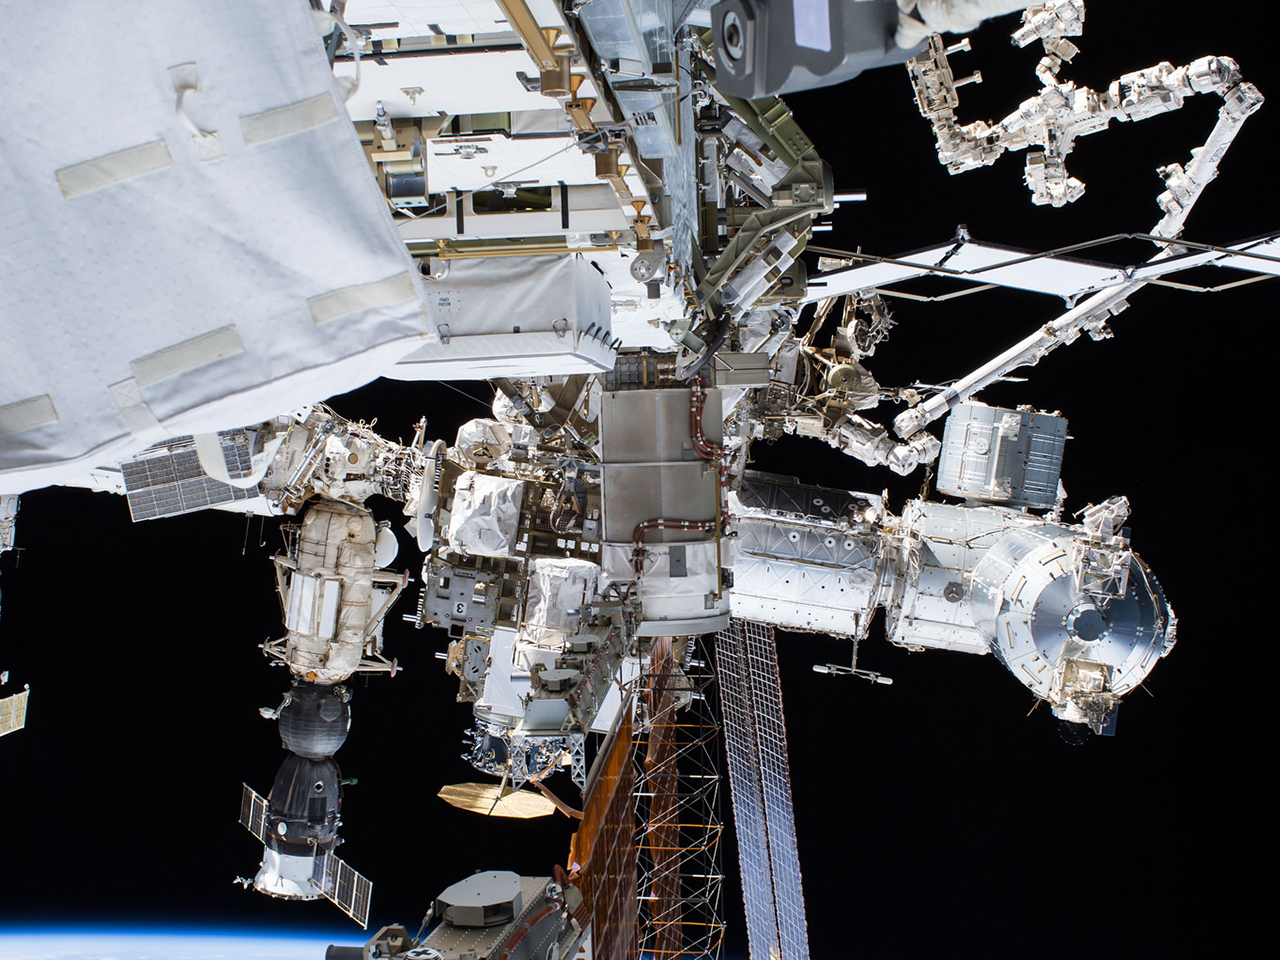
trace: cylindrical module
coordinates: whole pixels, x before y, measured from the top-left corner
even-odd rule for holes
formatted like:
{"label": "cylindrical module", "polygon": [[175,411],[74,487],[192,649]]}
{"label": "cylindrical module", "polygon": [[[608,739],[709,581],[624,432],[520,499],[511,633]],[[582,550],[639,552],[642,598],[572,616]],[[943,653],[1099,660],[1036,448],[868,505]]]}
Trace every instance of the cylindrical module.
{"label": "cylindrical module", "polygon": [[361,664],[372,609],[373,589],[372,577],[375,565],[376,526],[368,509],[328,500],[311,508],[304,517],[297,548],[297,567],[290,575],[285,619],[288,630],[287,659],[293,673],[308,680],[335,684],[346,679]]}

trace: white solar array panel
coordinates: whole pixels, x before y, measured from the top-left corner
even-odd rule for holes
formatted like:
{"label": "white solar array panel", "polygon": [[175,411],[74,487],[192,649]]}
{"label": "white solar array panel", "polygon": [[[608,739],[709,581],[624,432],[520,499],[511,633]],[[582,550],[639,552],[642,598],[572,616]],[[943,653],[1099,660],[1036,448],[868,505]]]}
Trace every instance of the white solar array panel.
{"label": "white solar array panel", "polygon": [[716,664],[721,693],[735,827],[737,833],[751,960],[808,960],[809,954],[801,876],[796,845],[785,728],[773,627],[733,618],[728,629],[716,634]]}
{"label": "white solar array panel", "polygon": [[1146,279],[1201,265],[1223,266],[1260,274],[1280,275],[1280,239],[1280,235],[1273,235],[1231,245],[1230,249],[1240,253],[1224,253],[1219,250],[1194,250],[1181,256],[1136,268],[1133,273],[1134,279]]}
{"label": "white solar array panel", "polygon": [[[172,439],[148,449],[121,464],[131,516],[134,522],[179,515],[255,496],[257,492],[234,487],[209,477],[202,467],[191,436]],[[252,457],[248,437],[238,430],[220,433],[220,444],[230,477],[239,479],[248,476],[252,469]]]}
{"label": "white solar array panel", "polygon": [[812,276],[806,302],[849,294],[864,289],[879,288],[931,274],[971,283],[983,283],[1057,295],[1070,300],[1130,279],[1149,280],[1207,264],[1261,274],[1280,275],[1280,237],[1273,235],[1233,244],[1229,249],[1198,250],[1131,268],[1068,257],[1033,253],[1006,246],[970,240],[958,246],[954,241],[882,260],[875,260]]}
{"label": "white solar array panel", "polygon": [[312,881],[324,895],[364,928],[367,924],[371,895],[371,882],[353,869],[344,861],[330,853],[317,858]]}
{"label": "white solar array panel", "polygon": [[1124,269],[1111,264],[1098,263],[1067,257],[1038,257],[1015,248],[969,240],[959,247],[952,242],[904,254],[890,262],[873,261],[813,276],[806,300],[810,301],[842,295],[869,288],[879,288],[933,273],[961,281],[987,283],[1070,298],[1123,281]]}
{"label": "white solar array panel", "polygon": [[266,800],[245,784],[242,784],[242,796],[239,822],[260,841],[265,842],[266,828],[267,804]]}

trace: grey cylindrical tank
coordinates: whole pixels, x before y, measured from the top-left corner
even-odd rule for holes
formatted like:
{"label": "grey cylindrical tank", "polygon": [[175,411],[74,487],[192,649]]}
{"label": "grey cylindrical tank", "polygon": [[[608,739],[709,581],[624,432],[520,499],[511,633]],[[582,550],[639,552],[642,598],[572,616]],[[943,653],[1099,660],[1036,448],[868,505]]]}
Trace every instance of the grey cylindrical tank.
{"label": "grey cylindrical tank", "polygon": [[955,406],[946,420],[938,469],[937,489],[942,493],[971,500],[1036,509],[1050,509],[1056,500],[1067,427],[1066,419],[1040,411],[1014,410],[969,402]]}

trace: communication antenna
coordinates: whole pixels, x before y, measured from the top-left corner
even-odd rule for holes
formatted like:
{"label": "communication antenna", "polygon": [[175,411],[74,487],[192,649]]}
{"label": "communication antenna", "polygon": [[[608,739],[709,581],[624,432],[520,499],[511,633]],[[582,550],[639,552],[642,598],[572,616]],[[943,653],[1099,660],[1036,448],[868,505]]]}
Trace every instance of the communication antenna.
{"label": "communication antenna", "polygon": [[857,668],[858,642],[855,637],[852,652],[851,663],[847,666],[833,663],[821,664],[814,664],[812,668],[814,672],[832,675],[842,675],[858,677],[877,684],[892,685],[893,679],[875,671]]}

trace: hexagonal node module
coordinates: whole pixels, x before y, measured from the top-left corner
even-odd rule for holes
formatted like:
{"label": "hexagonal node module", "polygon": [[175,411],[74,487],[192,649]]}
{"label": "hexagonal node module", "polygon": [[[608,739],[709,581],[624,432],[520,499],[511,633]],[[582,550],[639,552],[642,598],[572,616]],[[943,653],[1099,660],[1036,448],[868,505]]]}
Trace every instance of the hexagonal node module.
{"label": "hexagonal node module", "polygon": [[448,887],[436,899],[435,914],[454,927],[488,927],[509,923],[521,912],[523,905],[523,894],[519,875],[509,871],[488,871],[471,876]]}

